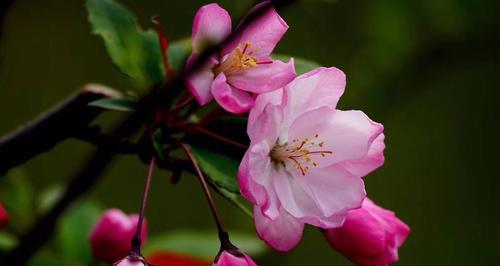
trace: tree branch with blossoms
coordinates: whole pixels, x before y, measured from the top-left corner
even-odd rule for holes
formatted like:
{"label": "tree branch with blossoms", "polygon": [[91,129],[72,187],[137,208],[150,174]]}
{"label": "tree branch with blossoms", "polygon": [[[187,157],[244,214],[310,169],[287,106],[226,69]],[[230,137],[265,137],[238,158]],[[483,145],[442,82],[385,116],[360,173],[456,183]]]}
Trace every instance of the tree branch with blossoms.
{"label": "tree branch with blossoms", "polygon": [[[239,198],[245,198],[253,207],[253,217],[259,238],[276,250],[287,252],[299,244],[305,224],[320,228],[332,246],[356,263],[362,264],[368,260],[377,260],[383,265],[397,261],[397,250],[409,233],[409,228],[389,211],[382,209],[366,198],[363,178],[384,163],[384,142],[383,125],[373,121],[361,111],[343,111],[336,108],[346,84],[345,73],[334,67],[325,68],[288,57],[288,62],[280,61],[272,52],[289,27],[277,11],[292,1],[263,1],[251,8],[234,30],[229,12],[216,4],[208,4],[198,10],[194,19],[191,40],[187,42],[169,42],[158,17],[154,17],[155,31],[142,30],[129,10],[112,0],[87,0],[86,4],[93,33],[100,35],[113,62],[121,71],[151,89],[137,100],[113,93],[79,94],[20,131],[0,141],[0,155],[8,155],[5,151],[19,150],[25,145],[42,142],[36,149],[15,158],[1,170],[7,170],[52,147],[61,140],[72,137],[95,144],[97,148],[73,178],[58,201],[19,241],[19,245],[8,251],[0,260],[9,265],[24,265],[52,234],[59,218],[73,202],[91,189],[117,153],[137,154],[143,163],[150,163],[139,214],[132,217],[115,210],[107,212],[93,230],[90,239],[95,258],[113,265],[149,265],[141,250],[145,240],[145,213],[154,167],[158,166],[173,171],[175,184],[183,170],[197,175],[216,224],[221,248],[213,260],[213,266],[257,264],[229,241],[229,233],[223,226],[208,186],[245,211],[247,207]],[[107,134],[89,124],[104,110],[128,111],[128,115]],[[372,243],[362,243],[353,247],[347,244],[345,239],[364,239],[359,230],[381,231],[391,239],[376,239],[382,248],[378,254],[366,254]],[[359,216],[379,221],[353,228],[347,225],[363,223]],[[61,124],[71,125],[68,130],[56,131]],[[186,157],[179,158],[177,151],[183,151]],[[143,136],[136,140],[131,137],[137,133]]]}

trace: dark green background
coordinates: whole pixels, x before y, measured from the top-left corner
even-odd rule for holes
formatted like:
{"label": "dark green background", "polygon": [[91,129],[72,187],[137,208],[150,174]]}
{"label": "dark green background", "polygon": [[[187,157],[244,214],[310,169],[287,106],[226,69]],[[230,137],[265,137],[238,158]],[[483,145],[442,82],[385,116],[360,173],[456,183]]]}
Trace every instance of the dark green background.
{"label": "dark green background", "polygon": [[[498,261],[500,248],[499,177],[497,169],[499,161],[500,39],[499,0],[435,0],[319,1],[309,0],[300,2],[281,13],[291,28],[277,48],[277,52],[312,59],[326,66],[336,66],[347,73],[348,85],[340,104],[341,109],[361,109],[373,119],[385,124],[386,144],[386,165],[365,179],[369,196],[384,207],[394,210],[413,229],[409,239],[400,251],[400,265],[493,265]],[[98,37],[90,34],[82,1],[52,0],[48,1],[16,0],[6,17],[0,44],[0,134],[8,132],[72,93],[81,85],[88,82],[99,82],[123,90],[132,89],[136,86],[112,66]],[[177,228],[213,228],[213,223],[199,187],[194,178],[187,176],[176,186],[169,185],[168,172],[156,172],[148,213],[152,233]],[[120,156],[90,195],[107,206],[119,207],[130,212],[136,212],[146,169],[134,156]],[[57,146],[52,152],[33,159],[22,168],[39,191],[52,184],[63,182],[82,164],[92,147],[76,141],[67,141]],[[127,1],[122,2],[137,13],[143,25],[148,25],[149,16],[160,15],[168,36],[172,40],[189,36],[193,17],[197,8],[208,1]],[[309,227],[298,248],[287,254],[272,252],[258,260],[261,265],[350,265],[347,261],[329,248],[319,232]],[[228,228],[253,230],[252,222],[240,212],[220,199],[219,205]],[[250,1],[219,1],[235,18],[246,9]]]}

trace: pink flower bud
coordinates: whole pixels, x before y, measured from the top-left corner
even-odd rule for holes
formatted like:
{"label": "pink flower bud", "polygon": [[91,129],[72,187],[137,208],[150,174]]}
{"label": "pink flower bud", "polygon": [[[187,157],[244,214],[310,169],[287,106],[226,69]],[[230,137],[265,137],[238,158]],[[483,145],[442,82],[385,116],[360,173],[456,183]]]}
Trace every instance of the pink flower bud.
{"label": "pink flower bud", "polygon": [[244,254],[241,256],[237,256],[232,254],[227,251],[223,251],[218,258],[214,263],[213,266],[257,266],[257,264],[248,256]]}
{"label": "pink flower bud", "polygon": [[7,212],[1,203],[0,204],[0,229],[4,228],[7,224],[9,220],[9,216]]}
{"label": "pink flower bud", "polygon": [[393,212],[382,208],[374,204],[370,199],[366,198],[361,208],[349,212],[343,226],[325,231],[326,238],[332,247],[341,253],[354,263],[358,265],[369,266],[385,266],[398,260],[398,249],[405,241],[411,229],[403,222],[397,218]]}
{"label": "pink flower bud", "polygon": [[[104,213],[100,220],[94,227],[89,238],[93,255],[96,258],[110,264],[115,262],[127,256],[131,250],[131,241],[135,233],[138,221],[138,215],[127,215],[118,209],[110,209]],[[147,225],[145,220],[142,227],[142,237],[143,244],[146,240],[147,232]]]}
{"label": "pink flower bud", "polygon": [[113,265],[115,266],[146,266],[150,265],[141,257],[138,257],[128,256],[127,257],[118,262]]}

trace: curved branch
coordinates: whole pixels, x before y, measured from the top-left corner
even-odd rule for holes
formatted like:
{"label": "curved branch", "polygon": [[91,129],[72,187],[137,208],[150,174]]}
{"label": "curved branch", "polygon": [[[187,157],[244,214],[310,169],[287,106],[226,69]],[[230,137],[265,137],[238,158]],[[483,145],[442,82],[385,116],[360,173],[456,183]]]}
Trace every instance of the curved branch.
{"label": "curved branch", "polygon": [[57,143],[78,133],[78,131],[83,129],[103,111],[100,108],[88,106],[88,103],[98,99],[117,97],[121,94],[113,90],[104,86],[96,84],[86,84],[81,90],[47,112],[41,115],[22,127],[1,138],[0,143],[0,178],[11,168],[21,164],[39,154],[47,151],[54,147]]}

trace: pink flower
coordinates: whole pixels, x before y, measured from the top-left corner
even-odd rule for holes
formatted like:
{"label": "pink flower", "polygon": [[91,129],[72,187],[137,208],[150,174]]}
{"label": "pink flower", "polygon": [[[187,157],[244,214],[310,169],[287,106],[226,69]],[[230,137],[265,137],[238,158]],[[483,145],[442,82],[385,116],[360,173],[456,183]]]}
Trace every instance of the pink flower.
{"label": "pink flower", "polygon": [[[232,42],[225,46],[221,53],[211,57],[208,63],[200,70],[190,76],[186,81],[186,86],[202,106],[214,99],[226,110],[233,113],[243,113],[247,111],[253,106],[254,102],[252,95],[266,92],[281,88],[295,77],[295,72],[293,59],[286,63],[271,58],[270,54],[289,27],[272,7],[264,13],[259,20],[253,22]],[[200,8],[195,17],[192,32],[192,54],[188,60],[187,65],[192,65],[206,43],[216,43],[225,39],[231,32],[231,19],[227,11],[216,4],[209,4]]]}
{"label": "pink flower", "polygon": [[141,257],[137,256],[127,256],[127,257],[119,261],[112,265],[119,266],[146,266],[150,265]]}
{"label": "pink flower", "polygon": [[404,242],[410,231],[409,227],[395,216],[394,212],[384,209],[374,204],[368,197],[363,203],[362,208],[350,211],[343,226],[339,228],[330,229],[325,232],[325,236],[332,247],[341,253],[357,265],[372,266],[385,266],[398,260],[398,249]]}
{"label": "pink flower", "polygon": [[242,256],[237,256],[232,254],[227,251],[223,251],[213,264],[213,266],[257,266],[257,264],[248,256],[243,254]]}
{"label": "pink flower", "polygon": [[9,217],[8,213],[5,209],[1,203],[0,204],[0,229],[4,228],[8,223],[9,219]]}
{"label": "pink flower", "polygon": [[348,211],[360,207],[365,195],[363,177],[383,164],[384,137],[382,125],[372,121],[362,111],[342,111],[336,109],[336,104],[344,91],[346,80],[343,72],[335,68],[319,68],[298,77],[283,89],[259,95],[256,100],[254,108],[250,111],[247,131],[251,141],[250,145],[240,165],[238,176],[241,192],[250,201],[254,204],[254,218],[259,236],[271,246],[280,251],[290,250],[300,241],[305,223],[324,228],[332,228],[341,226]]}
{"label": "pink flower", "polygon": [[[138,215],[127,215],[118,209],[110,209],[104,213],[100,220],[94,227],[89,238],[94,257],[110,264],[119,260],[127,256],[131,249],[131,241],[136,231],[138,220]],[[142,237],[143,243],[145,242],[147,235],[147,225],[145,220],[142,227]]]}

